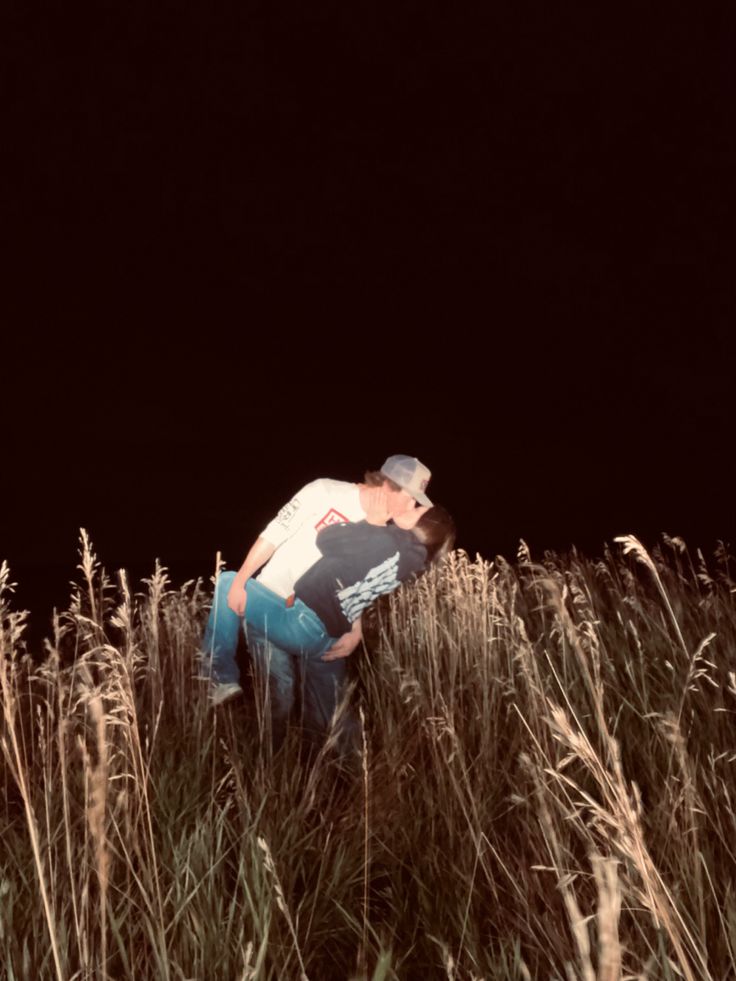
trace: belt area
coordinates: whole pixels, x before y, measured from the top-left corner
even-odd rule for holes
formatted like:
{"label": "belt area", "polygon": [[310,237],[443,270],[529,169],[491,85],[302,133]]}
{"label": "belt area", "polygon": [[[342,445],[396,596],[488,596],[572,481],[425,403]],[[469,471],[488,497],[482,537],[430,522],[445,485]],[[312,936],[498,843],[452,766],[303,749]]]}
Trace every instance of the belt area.
{"label": "belt area", "polygon": [[295,593],[293,593],[285,599],[285,604],[288,609],[289,608],[293,607],[296,599]]}

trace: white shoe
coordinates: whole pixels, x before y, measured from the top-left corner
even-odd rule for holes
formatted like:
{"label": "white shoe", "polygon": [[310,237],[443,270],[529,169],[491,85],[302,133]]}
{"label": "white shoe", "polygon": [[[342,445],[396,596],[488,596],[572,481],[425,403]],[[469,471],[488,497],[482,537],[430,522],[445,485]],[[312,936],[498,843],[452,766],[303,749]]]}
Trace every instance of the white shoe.
{"label": "white shoe", "polygon": [[214,706],[219,706],[242,694],[243,690],[240,684],[234,682],[232,683],[213,683],[210,692],[210,703]]}

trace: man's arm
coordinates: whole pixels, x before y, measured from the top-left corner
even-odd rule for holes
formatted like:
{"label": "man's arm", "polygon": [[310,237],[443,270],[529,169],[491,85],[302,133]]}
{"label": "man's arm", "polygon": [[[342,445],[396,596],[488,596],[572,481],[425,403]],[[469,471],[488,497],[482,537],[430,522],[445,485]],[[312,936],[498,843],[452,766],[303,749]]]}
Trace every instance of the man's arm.
{"label": "man's arm", "polygon": [[360,616],[353,624],[350,632],[343,634],[329,650],[321,656],[321,660],[328,662],[349,656],[356,648],[362,639],[362,624]]}
{"label": "man's arm", "polygon": [[248,553],[241,567],[237,573],[229,590],[227,599],[228,607],[241,617],[245,615],[246,599],[245,584],[271,557],[277,547],[262,537],[258,537]]}
{"label": "man's arm", "polygon": [[245,584],[271,557],[277,549],[289,538],[296,533],[312,512],[312,501],[318,493],[323,481],[318,480],[306,485],[284,506],[256,540],[248,553],[229,590],[227,600],[228,607],[240,616],[244,616],[247,598]]}

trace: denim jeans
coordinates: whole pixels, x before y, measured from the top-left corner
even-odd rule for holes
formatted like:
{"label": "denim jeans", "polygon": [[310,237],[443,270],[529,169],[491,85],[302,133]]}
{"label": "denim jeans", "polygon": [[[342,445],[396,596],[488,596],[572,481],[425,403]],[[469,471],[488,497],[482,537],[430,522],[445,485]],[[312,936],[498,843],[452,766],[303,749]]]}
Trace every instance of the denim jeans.
{"label": "denim jeans", "polygon": [[227,606],[227,596],[236,573],[225,571],[218,576],[212,605],[202,644],[204,654],[203,669],[209,673],[214,683],[239,683],[239,671],[236,660],[239,635],[242,625],[242,619]]}
{"label": "denim jeans", "polygon": [[[285,600],[254,579],[246,582],[247,597],[245,623],[247,640],[257,678],[267,679],[274,748],[283,742],[288,720],[294,707],[298,683],[300,687],[304,735],[312,742],[320,743],[329,731],[333,715],[345,693],[348,671],[345,657],[327,663],[320,658],[334,643],[318,616],[299,599],[287,608]],[[236,656],[241,619],[227,605],[227,596],[235,576],[235,572],[221,572],[218,580],[203,643],[206,656],[205,665],[210,663],[212,680],[223,683],[239,680]],[[338,735],[338,745],[343,752],[357,743],[358,724],[354,714],[348,710],[343,717]]]}

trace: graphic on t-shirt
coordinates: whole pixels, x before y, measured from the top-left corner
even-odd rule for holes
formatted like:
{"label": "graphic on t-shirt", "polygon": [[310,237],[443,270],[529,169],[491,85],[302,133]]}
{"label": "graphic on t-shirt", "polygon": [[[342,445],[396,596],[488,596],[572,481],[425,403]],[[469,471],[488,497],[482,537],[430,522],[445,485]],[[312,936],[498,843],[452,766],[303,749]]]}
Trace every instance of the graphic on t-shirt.
{"label": "graphic on t-shirt", "polygon": [[398,550],[394,555],[369,571],[363,580],[341,590],[337,594],[343,614],[350,623],[354,622],[365,608],[369,606],[377,597],[385,593],[392,591],[399,586],[398,571],[400,554]]}
{"label": "graphic on t-shirt", "polygon": [[298,497],[295,497],[281,508],[276,517],[275,521],[287,527],[301,506],[301,503]]}
{"label": "graphic on t-shirt", "polygon": [[329,525],[344,523],[349,523],[348,519],[334,508],[331,508],[320,520],[315,526],[315,530],[319,531],[321,529]]}

